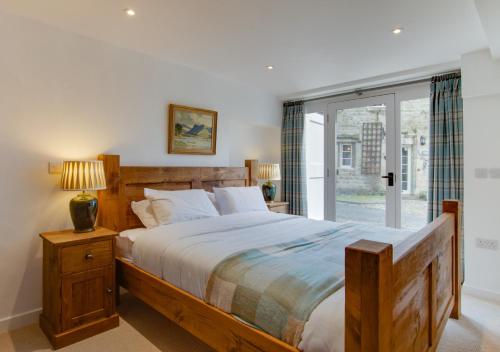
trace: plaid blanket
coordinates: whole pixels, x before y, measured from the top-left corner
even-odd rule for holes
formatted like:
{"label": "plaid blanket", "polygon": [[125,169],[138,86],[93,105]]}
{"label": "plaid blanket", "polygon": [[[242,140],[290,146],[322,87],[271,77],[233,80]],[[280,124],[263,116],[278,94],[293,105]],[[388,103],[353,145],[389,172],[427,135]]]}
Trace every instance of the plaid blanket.
{"label": "plaid blanket", "polygon": [[262,330],[294,346],[298,346],[305,324],[316,306],[344,285],[344,256],[345,246],[370,234],[371,230],[368,226],[348,223],[322,233],[315,234],[285,243],[242,251],[226,258],[216,266],[209,280],[205,297],[208,303],[234,315]]}

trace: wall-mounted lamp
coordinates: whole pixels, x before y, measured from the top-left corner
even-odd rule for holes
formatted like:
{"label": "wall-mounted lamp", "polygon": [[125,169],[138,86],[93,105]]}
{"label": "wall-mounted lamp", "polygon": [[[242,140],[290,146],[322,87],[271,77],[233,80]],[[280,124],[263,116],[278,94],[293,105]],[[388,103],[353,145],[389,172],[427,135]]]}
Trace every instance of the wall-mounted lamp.
{"label": "wall-mounted lamp", "polygon": [[425,136],[421,136],[420,139],[420,144],[421,146],[425,146],[426,144],[426,138]]}

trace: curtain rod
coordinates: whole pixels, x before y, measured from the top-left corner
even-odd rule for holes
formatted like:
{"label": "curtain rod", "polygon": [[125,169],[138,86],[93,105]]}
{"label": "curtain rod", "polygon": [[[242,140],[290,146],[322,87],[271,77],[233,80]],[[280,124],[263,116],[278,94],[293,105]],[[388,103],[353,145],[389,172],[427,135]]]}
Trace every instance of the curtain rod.
{"label": "curtain rod", "polygon": [[461,70],[460,69],[456,70],[448,71],[423,78],[396,83],[390,84],[383,84],[376,86],[364,88],[360,88],[343,92],[333,94],[324,96],[314,97],[306,99],[296,99],[286,100],[284,103],[299,101],[306,102],[338,97],[350,95],[362,95],[363,93],[382,89],[393,88],[414,84],[428,82],[430,83],[433,77],[437,76],[453,74],[457,74],[461,75]]}

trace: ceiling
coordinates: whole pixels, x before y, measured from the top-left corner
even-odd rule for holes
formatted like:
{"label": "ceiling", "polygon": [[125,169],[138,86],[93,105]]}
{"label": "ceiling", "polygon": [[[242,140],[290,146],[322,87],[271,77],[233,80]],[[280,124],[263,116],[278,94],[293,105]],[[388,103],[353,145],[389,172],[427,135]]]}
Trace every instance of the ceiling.
{"label": "ceiling", "polygon": [[[192,67],[267,90],[279,96],[416,68],[459,60],[462,53],[486,47],[488,43],[473,0],[224,0],[0,0],[0,10],[35,19],[63,29],[144,53],[160,59]],[[405,28],[400,36],[392,35],[392,29],[397,26]],[[124,8],[134,8],[136,16],[126,17]],[[266,65],[275,65],[272,71],[266,69]]]}

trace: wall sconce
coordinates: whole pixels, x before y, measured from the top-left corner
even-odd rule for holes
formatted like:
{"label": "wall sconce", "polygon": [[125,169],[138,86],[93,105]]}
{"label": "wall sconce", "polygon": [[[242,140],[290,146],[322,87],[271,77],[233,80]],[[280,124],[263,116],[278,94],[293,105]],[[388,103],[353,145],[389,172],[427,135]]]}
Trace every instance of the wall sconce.
{"label": "wall sconce", "polygon": [[425,136],[421,136],[420,139],[420,144],[421,146],[425,146],[426,144],[426,138]]}

